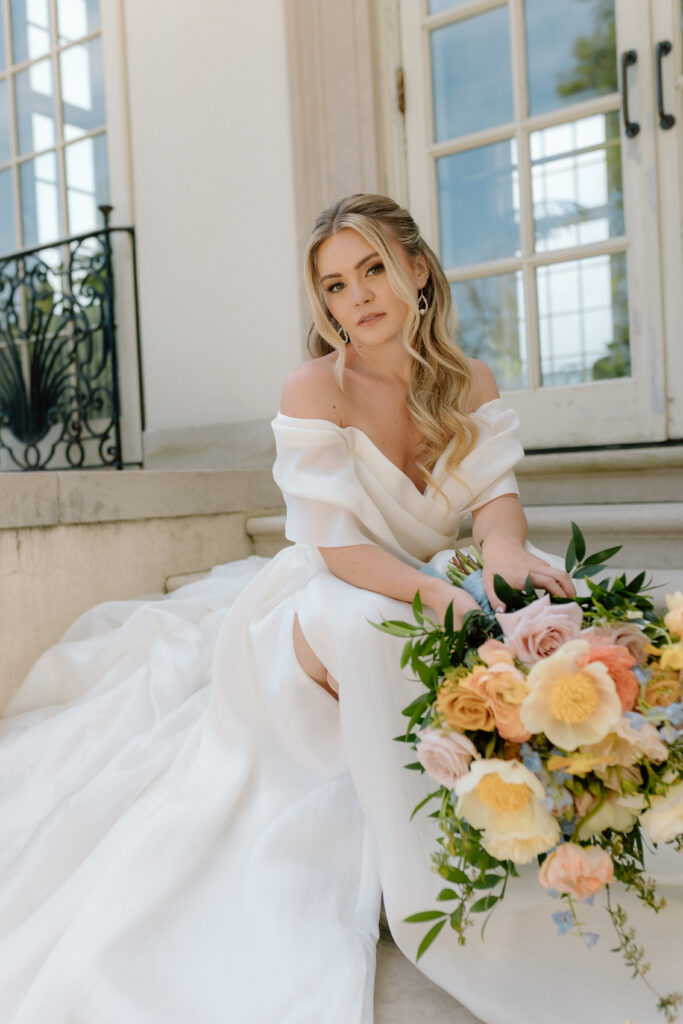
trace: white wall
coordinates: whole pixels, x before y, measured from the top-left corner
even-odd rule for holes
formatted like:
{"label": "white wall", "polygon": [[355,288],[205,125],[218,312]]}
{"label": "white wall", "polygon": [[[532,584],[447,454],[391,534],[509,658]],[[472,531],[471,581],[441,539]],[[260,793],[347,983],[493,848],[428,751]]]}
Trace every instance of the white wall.
{"label": "white wall", "polygon": [[143,364],[147,406],[147,429],[152,431],[270,418],[276,410],[284,377],[301,359],[301,328],[284,21],[281,0],[124,0],[135,219],[138,244]]}

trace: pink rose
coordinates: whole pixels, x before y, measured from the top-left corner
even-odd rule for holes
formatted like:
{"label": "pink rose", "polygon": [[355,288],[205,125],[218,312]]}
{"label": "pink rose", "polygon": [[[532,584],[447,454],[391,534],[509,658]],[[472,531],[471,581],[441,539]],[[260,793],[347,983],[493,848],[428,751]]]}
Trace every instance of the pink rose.
{"label": "pink rose", "polygon": [[519,660],[530,665],[552,654],[566,642],[578,638],[582,621],[582,612],[580,607],[574,603],[555,605],[550,604],[550,595],[547,594],[523,608],[511,613],[500,613],[496,616],[502,628],[508,643]]}
{"label": "pink rose", "polygon": [[595,626],[581,631],[581,638],[589,642],[591,646],[601,646],[605,644],[612,644],[622,646],[630,652],[637,664],[644,665],[647,661],[647,653],[643,650],[649,644],[649,639],[639,626],[632,622],[617,622],[617,623]]}
{"label": "pink rose", "polygon": [[584,847],[572,842],[565,842],[546,858],[539,871],[539,880],[546,889],[551,889],[563,894],[568,894],[582,900],[587,899],[613,880],[613,863],[606,851],[594,846]]}
{"label": "pink rose", "polygon": [[426,729],[421,733],[417,748],[418,759],[430,776],[442,785],[452,789],[457,780],[468,772],[471,759],[480,757],[473,743],[463,734],[456,732],[445,733],[435,729]]}

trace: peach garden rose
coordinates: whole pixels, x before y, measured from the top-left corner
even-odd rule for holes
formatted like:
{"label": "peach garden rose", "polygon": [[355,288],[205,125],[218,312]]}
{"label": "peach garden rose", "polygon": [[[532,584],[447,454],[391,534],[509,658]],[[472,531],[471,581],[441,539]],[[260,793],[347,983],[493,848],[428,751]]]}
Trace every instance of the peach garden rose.
{"label": "peach garden rose", "polygon": [[613,880],[614,872],[612,860],[607,852],[595,846],[584,847],[572,842],[565,842],[546,858],[539,872],[539,880],[545,888],[583,900],[595,895],[602,887]]}
{"label": "peach garden rose", "polygon": [[531,734],[523,725],[520,718],[520,707],[530,690],[525,677],[514,665],[502,660],[488,667],[477,666],[463,684],[486,700],[493,713],[497,730],[504,739],[519,743],[525,742]]}
{"label": "peach garden rose", "polygon": [[605,665],[614,683],[623,711],[632,710],[639,694],[639,683],[631,670],[635,663],[635,658],[627,647],[615,644],[592,644],[586,656],[586,664],[598,661]]}
{"label": "peach garden rose", "polygon": [[449,726],[458,732],[479,730],[492,731],[495,725],[493,714],[487,702],[484,698],[467,687],[453,682],[449,682],[438,689],[436,704],[437,709]]}

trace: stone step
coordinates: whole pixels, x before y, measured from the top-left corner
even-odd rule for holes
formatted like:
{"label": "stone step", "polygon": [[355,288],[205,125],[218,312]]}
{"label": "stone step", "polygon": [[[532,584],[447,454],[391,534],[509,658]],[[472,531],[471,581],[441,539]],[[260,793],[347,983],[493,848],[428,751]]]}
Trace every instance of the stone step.
{"label": "stone step", "polygon": [[[564,556],[570,535],[570,521],[577,522],[585,536],[589,553],[620,544],[623,549],[608,566],[611,577],[625,571],[630,576],[644,568],[654,583],[653,597],[659,605],[663,603],[664,594],[683,589],[683,503],[675,502],[634,503],[615,505],[535,506],[526,509],[530,536],[534,543],[543,550]],[[249,517],[246,528],[253,541],[255,554],[271,556],[288,544],[284,536],[285,518],[283,514]],[[461,527],[461,534],[469,534],[472,522],[466,518]],[[459,543],[466,545],[469,539],[463,537]]]}
{"label": "stone step", "polygon": [[398,949],[386,928],[382,927],[377,948],[377,970],[375,984],[375,1024],[414,1024],[419,1021],[423,1024],[482,1024],[482,1022],[458,1002],[423,975]]}

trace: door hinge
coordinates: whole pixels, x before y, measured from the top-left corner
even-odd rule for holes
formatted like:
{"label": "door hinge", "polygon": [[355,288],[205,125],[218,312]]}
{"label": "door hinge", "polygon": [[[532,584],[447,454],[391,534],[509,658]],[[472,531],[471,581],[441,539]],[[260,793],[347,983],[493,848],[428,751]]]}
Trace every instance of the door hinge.
{"label": "door hinge", "polygon": [[396,100],[398,109],[401,114],[405,114],[406,105],[405,104],[405,79],[403,67],[397,67],[395,76],[396,86]]}

